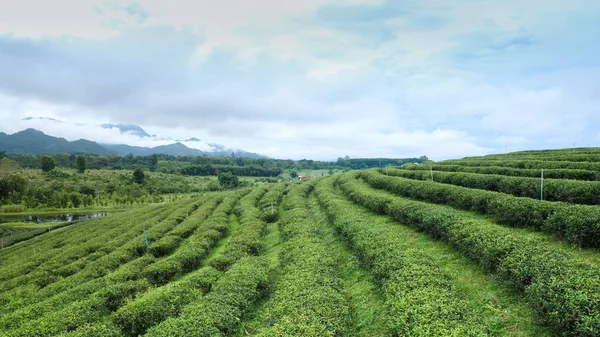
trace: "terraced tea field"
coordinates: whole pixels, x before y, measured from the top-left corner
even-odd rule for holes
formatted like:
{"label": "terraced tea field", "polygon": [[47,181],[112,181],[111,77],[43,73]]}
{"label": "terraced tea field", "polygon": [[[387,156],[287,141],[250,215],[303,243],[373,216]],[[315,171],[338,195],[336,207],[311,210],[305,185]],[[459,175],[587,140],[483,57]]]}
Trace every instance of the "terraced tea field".
{"label": "terraced tea field", "polygon": [[[188,200],[147,206],[47,232],[0,250],[0,336],[600,336],[600,211],[600,151],[591,149],[531,151],[380,170],[357,171],[303,182],[266,185],[253,189],[210,193]],[[540,191],[541,169],[545,169],[544,191]]]}

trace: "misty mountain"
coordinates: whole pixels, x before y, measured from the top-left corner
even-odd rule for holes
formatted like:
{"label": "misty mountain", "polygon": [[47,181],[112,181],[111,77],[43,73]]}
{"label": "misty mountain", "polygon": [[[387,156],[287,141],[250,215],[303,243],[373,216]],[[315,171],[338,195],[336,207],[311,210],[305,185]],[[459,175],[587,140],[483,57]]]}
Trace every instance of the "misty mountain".
{"label": "misty mountain", "polygon": [[9,135],[5,133],[0,133],[0,151],[5,151],[9,153],[43,154],[62,153],[71,153],[75,154],[82,153],[91,153],[101,155],[107,155],[112,152],[94,142],[86,140],[81,140],[70,142],[63,138],[49,136],[40,131],[31,128]]}
{"label": "misty mountain", "polygon": [[135,135],[141,137],[151,137],[146,131],[139,126],[138,125],[130,124],[101,124],[100,126],[105,129],[117,129],[119,130],[121,134],[130,134]]}
{"label": "misty mountain", "polygon": [[135,156],[146,156],[154,154],[164,154],[176,156],[199,156],[203,155],[212,156],[229,156],[233,153],[238,157],[257,158],[261,158],[266,156],[239,150],[226,149],[223,145],[214,144],[215,151],[203,151],[196,149],[190,148],[179,142],[172,144],[153,147],[146,147],[132,146],[124,144],[99,144],[95,142],[83,139],[69,142],[65,139],[47,135],[41,131],[30,128],[10,135],[0,132],[0,151],[5,151],[9,153],[36,154],[54,154],[58,153],[108,155],[112,154],[123,155],[133,154]]}
{"label": "misty mountain", "polygon": [[126,145],[124,144],[100,144],[104,147],[114,153],[120,155],[125,155],[132,154],[135,156],[146,156],[154,154],[166,154],[176,156],[200,156],[204,155],[209,156],[231,156],[232,152],[236,157],[255,158],[265,158],[266,156],[260,154],[248,152],[240,150],[212,151],[203,151],[196,149],[190,148],[179,142],[173,144],[157,146],[152,148]]}
{"label": "misty mountain", "polygon": [[194,156],[208,155],[210,154],[199,150],[190,148],[179,142],[174,144],[164,145],[150,148],[146,147],[133,146],[122,144],[102,144],[102,146],[114,153],[121,155],[133,154],[135,156],[146,156],[154,154],[165,154],[179,156],[189,155]]}

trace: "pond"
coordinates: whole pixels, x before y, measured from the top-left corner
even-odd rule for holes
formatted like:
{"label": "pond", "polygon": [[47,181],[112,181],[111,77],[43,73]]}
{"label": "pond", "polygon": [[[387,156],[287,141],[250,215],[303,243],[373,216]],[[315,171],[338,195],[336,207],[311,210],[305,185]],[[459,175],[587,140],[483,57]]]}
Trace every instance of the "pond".
{"label": "pond", "polygon": [[105,216],[109,214],[108,212],[89,212],[87,213],[65,213],[43,214],[22,214],[4,215],[0,214],[0,223],[15,222],[29,222],[36,223],[59,222],[65,221],[86,220],[97,218]]}

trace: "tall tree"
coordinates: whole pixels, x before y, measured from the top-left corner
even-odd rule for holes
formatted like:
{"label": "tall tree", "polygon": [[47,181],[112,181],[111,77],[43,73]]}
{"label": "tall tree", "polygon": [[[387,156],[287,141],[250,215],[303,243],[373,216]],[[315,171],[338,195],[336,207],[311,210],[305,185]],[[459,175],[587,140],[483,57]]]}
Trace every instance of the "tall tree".
{"label": "tall tree", "polygon": [[44,172],[48,172],[52,171],[55,167],[56,166],[54,157],[48,156],[43,156],[41,159],[41,168]]}
{"label": "tall tree", "polygon": [[145,176],[144,172],[140,169],[136,169],[133,173],[133,177],[135,182],[138,184],[143,184],[145,180]]}
{"label": "tall tree", "polygon": [[158,163],[158,155],[156,154],[154,154],[150,156],[150,171],[153,172],[156,170]]}
{"label": "tall tree", "polygon": [[83,156],[78,156],[77,159],[77,169],[79,173],[85,173],[86,168],[86,164],[85,157]]}

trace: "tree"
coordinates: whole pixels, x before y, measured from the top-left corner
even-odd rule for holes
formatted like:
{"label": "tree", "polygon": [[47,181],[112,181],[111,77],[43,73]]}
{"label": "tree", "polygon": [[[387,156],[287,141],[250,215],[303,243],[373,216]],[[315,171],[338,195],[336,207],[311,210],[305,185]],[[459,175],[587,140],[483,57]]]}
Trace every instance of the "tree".
{"label": "tree", "polygon": [[18,163],[17,162],[6,157],[5,157],[0,160],[0,178],[3,178],[8,176],[14,172],[18,167]]}
{"label": "tree", "polygon": [[156,170],[158,163],[158,155],[156,154],[154,154],[150,156],[150,171],[153,172]]}
{"label": "tree", "polygon": [[41,159],[41,168],[44,172],[48,172],[52,171],[55,167],[56,166],[54,157],[48,156],[43,156]]}
{"label": "tree", "polygon": [[298,175],[299,174],[295,171],[291,171],[290,174],[291,178],[295,179]]}
{"label": "tree", "polygon": [[79,173],[85,173],[86,168],[86,164],[85,157],[83,156],[78,156],[77,159],[77,169]]}
{"label": "tree", "polygon": [[80,207],[82,202],[81,195],[77,192],[71,192],[68,196],[69,202],[70,200],[70,204],[73,208],[77,208]]}
{"label": "tree", "polygon": [[227,172],[223,173],[218,174],[218,180],[220,185],[224,188],[234,188],[238,186],[239,184],[239,178],[231,173],[232,172]]}
{"label": "tree", "polygon": [[140,169],[136,169],[133,173],[133,177],[134,181],[138,184],[143,184],[145,180],[145,176],[144,172]]}

